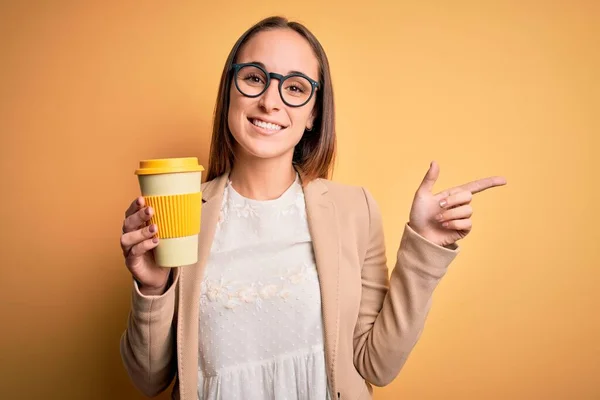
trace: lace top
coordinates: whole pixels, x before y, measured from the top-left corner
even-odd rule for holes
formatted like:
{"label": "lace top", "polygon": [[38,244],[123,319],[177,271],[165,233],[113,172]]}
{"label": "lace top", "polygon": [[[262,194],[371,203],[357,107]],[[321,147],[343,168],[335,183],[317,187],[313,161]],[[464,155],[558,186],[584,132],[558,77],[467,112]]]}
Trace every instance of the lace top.
{"label": "lace top", "polygon": [[201,288],[199,336],[198,398],[202,400],[230,399],[301,400],[329,399],[325,364],[319,283],[306,216],[303,192],[297,176],[295,181],[282,196],[274,200],[258,201],[245,198],[235,191],[230,183],[226,186],[219,220]]}

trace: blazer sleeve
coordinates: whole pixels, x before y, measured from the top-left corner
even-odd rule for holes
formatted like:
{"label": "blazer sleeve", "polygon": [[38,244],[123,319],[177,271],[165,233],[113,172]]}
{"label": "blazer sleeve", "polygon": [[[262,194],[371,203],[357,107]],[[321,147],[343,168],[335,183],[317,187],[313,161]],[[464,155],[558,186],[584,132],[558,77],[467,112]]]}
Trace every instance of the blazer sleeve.
{"label": "blazer sleeve", "polygon": [[120,345],[120,353],[126,370],[134,385],[146,396],[153,397],[164,391],[171,383],[175,375],[176,369],[175,335],[174,319],[176,312],[176,297],[179,274],[178,269],[174,269],[171,285],[164,294],[157,296],[145,296],[139,290],[135,281],[132,296],[132,301],[126,329],[121,338]]}
{"label": "blazer sleeve", "polygon": [[396,264],[389,278],[386,260],[383,226],[380,211],[375,201],[369,192],[363,188],[369,212],[369,239],[361,273],[362,291],[359,314],[354,333],[354,365],[364,379],[377,386],[384,386],[390,383],[399,373],[420,336],[430,307],[434,290],[460,249],[456,245],[451,249],[434,244],[418,234],[406,223],[397,254]]}

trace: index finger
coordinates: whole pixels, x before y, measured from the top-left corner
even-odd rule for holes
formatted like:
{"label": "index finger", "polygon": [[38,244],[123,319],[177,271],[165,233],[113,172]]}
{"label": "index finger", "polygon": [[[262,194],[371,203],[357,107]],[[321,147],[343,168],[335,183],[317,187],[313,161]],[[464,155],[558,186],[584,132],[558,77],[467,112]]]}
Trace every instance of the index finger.
{"label": "index finger", "polygon": [[126,209],[125,216],[126,218],[133,214],[139,210],[144,206],[145,202],[143,196],[139,196],[132,202],[127,210]]}
{"label": "index finger", "polygon": [[473,194],[484,191],[490,188],[504,185],[507,183],[505,178],[501,176],[493,176],[477,180],[458,186],[459,189],[470,191]]}

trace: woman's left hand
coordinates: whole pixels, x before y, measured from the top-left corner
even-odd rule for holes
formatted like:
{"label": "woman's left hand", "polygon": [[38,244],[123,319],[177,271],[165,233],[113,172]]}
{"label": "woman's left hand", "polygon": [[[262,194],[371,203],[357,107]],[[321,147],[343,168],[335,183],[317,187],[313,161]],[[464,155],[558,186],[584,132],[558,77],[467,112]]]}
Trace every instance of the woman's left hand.
{"label": "woman's left hand", "polygon": [[472,228],[471,216],[473,212],[471,204],[472,196],[477,193],[493,187],[506,185],[506,178],[498,176],[485,178],[474,181],[433,194],[432,189],[439,175],[439,167],[434,160],[430,167],[415,195],[411,209],[409,220],[409,226],[419,234],[428,240],[440,246],[451,246],[457,241],[468,235]]}

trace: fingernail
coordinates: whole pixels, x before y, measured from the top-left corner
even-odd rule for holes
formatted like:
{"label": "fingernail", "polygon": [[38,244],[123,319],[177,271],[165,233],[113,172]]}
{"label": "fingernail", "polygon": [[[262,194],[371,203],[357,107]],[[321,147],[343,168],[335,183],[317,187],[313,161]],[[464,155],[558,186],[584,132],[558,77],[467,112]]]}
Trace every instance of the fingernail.
{"label": "fingernail", "polygon": [[149,208],[146,208],[145,212],[147,215],[151,215],[152,211],[151,207],[147,207]]}
{"label": "fingernail", "polygon": [[136,201],[136,203],[139,207],[141,205],[141,201],[139,197]]}
{"label": "fingernail", "polygon": [[442,207],[445,207],[447,204],[447,200],[445,199],[443,200],[441,200],[439,204],[441,208]]}
{"label": "fingernail", "polygon": [[156,237],[155,236],[152,240],[153,243],[158,243],[159,239]]}
{"label": "fingernail", "polygon": [[155,233],[156,231],[156,227],[154,224],[150,226],[149,229],[150,233]]}
{"label": "fingernail", "polygon": [[447,228],[449,225],[449,223],[448,222],[444,222],[442,225],[442,226]]}
{"label": "fingernail", "polygon": [[439,214],[435,217],[437,221],[442,221],[443,219],[443,215],[441,214]]}

